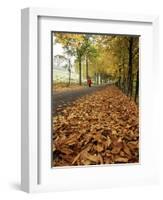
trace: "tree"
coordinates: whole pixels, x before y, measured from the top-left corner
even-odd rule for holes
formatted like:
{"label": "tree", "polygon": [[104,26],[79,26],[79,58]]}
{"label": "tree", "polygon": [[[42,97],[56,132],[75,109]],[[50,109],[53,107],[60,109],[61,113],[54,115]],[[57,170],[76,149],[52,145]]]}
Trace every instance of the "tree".
{"label": "tree", "polygon": [[[71,67],[72,67],[70,58],[68,58],[62,55],[58,55],[54,56],[54,62],[55,60],[54,65],[55,66],[58,68],[60,68],[62,66],[68,70],[69,76],[68,87],[70,85],[71,81]],[[64,65],[62,64],[67,63]]]}
{"label": "tree", "polygon": [[136,83],[136,87],[135,98],[135,102],[137,102],[138,95],[139,91],[139,70],[137,70]]}
{"label": "tree", "polygon": [[79,68],[79,85],[83,84],[82,83],[81,74],[82,67],[81,66],[82,60],[85,50],[86,46],[85,48],[84,34],[79,34],[63,33],[56,33],[55,36],[55,42],[61,43],[64,49],[66,49],[66,51],[71,52],[72,55],[76,56],[78,62]]}
{"label": "tree", "polygon": [[90,62],[92,58],[96,58],[97,56],[97,48],[94,43],[95,43],[95,37],[91,37],[93,36],[90,34],[86,34],[84,38],[85,46],[85,53],[84,51],[85,56],[86,72],[86,78],[90,77],[89,76],[89,62]]}
{"label": "tree", "polygon": [[133,84],[132,79],[132,70],[133,62],[132,64],[133,60],[133,54],[132,56],[133,50],[133,37],[130,37],[129,40],[129,51],[128,49],[129,53],[129,57],[128,68],[128,87],[127,94],[130,96],[132,96],[132,82]]}

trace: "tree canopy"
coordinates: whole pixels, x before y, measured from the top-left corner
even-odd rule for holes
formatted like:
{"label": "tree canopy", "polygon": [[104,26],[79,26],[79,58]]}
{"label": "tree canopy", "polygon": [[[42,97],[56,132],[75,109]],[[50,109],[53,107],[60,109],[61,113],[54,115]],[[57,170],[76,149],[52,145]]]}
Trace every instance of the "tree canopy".
{"label": "tree canopy", "polygon": [[114,83],[125,93],[130,96],[135,98],[135,101],[137,101],[138,94],[139,80],[139,36],[132,36],[97,34],[93,34],[63,33],[54,33],[54,43],[60,43],[64,50],[66,55],[73,56],[75,57],[75,68],[79,75],[79,84],[82,85],[83,80],[85,80],[89,77],[93,80],[94,84]]}

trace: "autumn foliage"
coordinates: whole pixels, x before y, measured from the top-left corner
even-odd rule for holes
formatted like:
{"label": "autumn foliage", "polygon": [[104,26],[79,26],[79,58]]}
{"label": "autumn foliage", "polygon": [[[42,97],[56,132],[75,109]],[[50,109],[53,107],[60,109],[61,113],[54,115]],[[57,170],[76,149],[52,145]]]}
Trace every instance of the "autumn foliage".
{"label": "autumn foliage", "polygon": [[71,106],[68,106],[62,110],[58,107],[58,111],[53,117],[53,166],[64,166],[87,165],[105,164],[128,163],[135,163],[139,162],[139,136],[138,107],[135,102],[128,97],[120,90],[115,86],[107,86],[102,89],[91,94],[82,97],[73,102]]}

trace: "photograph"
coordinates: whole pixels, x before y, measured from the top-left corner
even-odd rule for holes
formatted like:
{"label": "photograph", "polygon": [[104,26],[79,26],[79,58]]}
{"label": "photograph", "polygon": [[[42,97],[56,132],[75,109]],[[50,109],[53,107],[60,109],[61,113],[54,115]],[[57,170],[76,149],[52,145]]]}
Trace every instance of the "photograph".
{"label": "photograph", "polygon": [[139,97],[139,63],[140,35],[123,35],[99,33],[61,32],[52,31],[51,34],[51,123],[51,159],[52,167],[61,167],[84,166],[94,165],[125,164],[135,164],[140,162],[139,152],[140,148],[139,139],[140,135],[139,126],[139,106],[140,102]]}

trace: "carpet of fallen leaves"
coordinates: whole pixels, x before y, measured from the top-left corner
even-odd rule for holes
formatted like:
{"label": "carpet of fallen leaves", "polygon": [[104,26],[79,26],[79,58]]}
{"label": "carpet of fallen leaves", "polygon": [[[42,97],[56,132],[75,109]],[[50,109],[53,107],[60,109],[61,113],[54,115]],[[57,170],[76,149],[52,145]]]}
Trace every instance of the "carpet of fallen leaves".
{"label": "carpet of fallen leaves", "polygon": [[139,131],[138,106],[116,87],[114,86],[107,86],[107,87],[90,95],[87,95],[77,100],[70,106],[65,108],[62,113],[53,117],[53,166],[63,166],[86,165],[106,164],[127,163],[134,163],[139,162]]}

